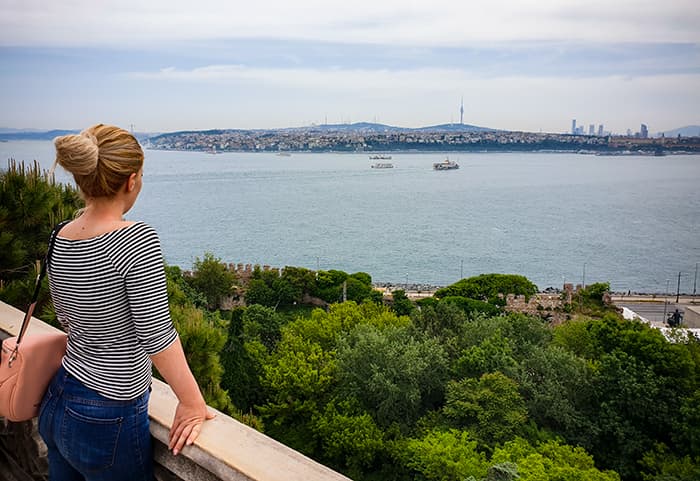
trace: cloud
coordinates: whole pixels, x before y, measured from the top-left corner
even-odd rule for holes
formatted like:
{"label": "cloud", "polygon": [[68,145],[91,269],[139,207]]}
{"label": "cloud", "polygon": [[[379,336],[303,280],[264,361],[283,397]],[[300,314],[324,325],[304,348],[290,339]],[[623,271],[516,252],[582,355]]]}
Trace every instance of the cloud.
{"label": "cloud", "polygon": [[700,39],[700,11],[695,0],[676,0],[664,3],[653,0],[619,0],[612,3],[606,0],[565,1],[543,0],[491,0],[488,4],[447,0],[356,0],[352,2],[328,2],[324,0],[259,0],[255,2],[234,2],[219,0],[200,0],[195,3],[182,0],[101,0],[69,0],[49,3],[44,0],[2,1],[0,5],[0,41],[1,45],[118,46],[138,46],[148,42],[185,42],[195,40],[249,38],[279,38],[393,45],[442,45],[463,46],[478,42],[540,40],[569,40],[595,42],[684,42],[697,43]]}

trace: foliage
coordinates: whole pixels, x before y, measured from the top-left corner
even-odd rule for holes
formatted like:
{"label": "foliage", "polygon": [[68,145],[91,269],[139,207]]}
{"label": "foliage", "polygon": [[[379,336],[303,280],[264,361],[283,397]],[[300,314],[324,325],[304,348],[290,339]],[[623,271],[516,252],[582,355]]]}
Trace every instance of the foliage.
{"label": "foliage", "polygon": [[225,335],[216,325],[215,321],[206,319],[201,311],[193,307],[186,307],[174,305],[171,309],[172,318],[178,332],[189,364],[207,402],[210,406],[225,412],[232,412],[233,406],[227,393],[221,387],[223,369],[220,362],[219,353],[222,349],[226,340]]}
{"label": "foliage", "polygon": [[577,312],[583,315],[598,317],[602,317],[609,313],[617,313],[616,308],[611,305],[607,305],[604,300],[604,295],[609,292],[610,288],[609,283],[595,283],[589,285],[584,288],[578,289],[573,295],[571,301],[571,305],[567,306],[568,311],[573,312]]}
{"label": "foliage", "polygon": [[[29,167],[10,159],[7,170],[0,172],[0,299],[19,308],[25,308],[31,296],[36,275],[36,265],[46,254],[50,232],[58,222],[72,217],[83,204],[77,191],[71,186],[55,183],[54,179],[46,171],[42,171],[36,161]],[[45,288],[38,302],[37,312],[42,312],[48,300]]]}
{"label": "foliage", "polygon": [[594,374],[589,363],[572,353],[554,345],[550,345],[541,349],[533,350],[531,354],[515,367],[514,378],[520,383],[520,389],[526,404],[529,417],[540,427],[558,433],[573,444],[586,445],[588,439],[596,432],[595,421],[590,419],[589,407],[594,401],[593,378]]}
{"label": "foliage", "polygon": [[171,305],[177,305],[181,306],[190,305],[199,308],[205,308],[207,305],[207,301],[203,294],[192,287],[185,278],[180,267],[165,265],[165,270],[167,286],[168,298]]}
{"label": "foliage", "polygon": [[[587,359],[591,367],[591,388],[580,389],[576,402],[585,401],[587,395],[590,400],[586,413],[587,428],[581,431],[580,441],[595,457],[600,466],[617,471],[625,479],[640,479],[639,460],[659,442],[669,447],[678,455],[698,456],[697,444],[692,441],[699,431],[692,425],[698,418],[692,401],[698,388],[698,370],[700,366],[695,352],[697,341],[669,343],[660,332],[640,322],[623,320],[616,316],[608,314],[604,318],[577,322],[557,328],[554,342],[570,348]],[[582,334],[577,340],[573,333]]]}
{"label": "foliage", "polygon": [[314,435],[319,438],[321,449],[325,457],[335,465],[348,471],[352,477],[361,476],[365,469],[372,466],[384,446],[384,433],[377,425],[370,415],[360,409],[350,401],[339,402],[331,401],[325,407],[323,411],[313,416],[312,422]]}
{"label": "foliage", "polygon": [[642,476],[643,481],[695,481],[700,479],[700,456],[692,457],[688,455],[681,457],[669,451],[668,447],[661,443],[657,443],[654,447],[643,456],[641,463],[644,469]]}
{"label": "foliage", "polygon": [[188,280],[189,284],[196,290],[200,292],[206,299],[208,309],[213,310],[218,309],[224,297],[231,295],[236,278],[235,274],[228,269],[221,259],[217,258],[210,252],[206,252],[201,260],[198,256],[194,262],[192,275]]}
{"label": "foliage", "polygon": [[500,305],[504,304],[503,296],[508,294],[523,295],[527,297],[534,295],[537,291],[537,287],[525,277],[520,275],[504,274],[484,274],[474,277],[463,279],[451,285],[436,291],[435,297],[442,298],[449,296],[456,296],[485,301],[495,304]]}
{"label": "foliage", "polygon": [[447,296],[440,299],[440,303],[450,303],[460,308],[468,315],[478,313],[482,313],[491,316],[497,315],[502,311],[498,307],[490,303],[478,300],[460,296]]}
{"label": "foliage", "polygon": [[295,447],[303,452],[312,453],[316,448],[316,442],[310,422],[314,414],[318,412],[328,396],[334,380],[336,368],[336,359],[333,353],[323,349],[319,343],[299,335],[291,330],[283,329],[281,339],[276,348],[262,368],[261,386],[269,392],[267,400],[259,409],[269,431],[282,441]]}
{"label": "foliage", "polygon": [[488,462],[485,455],[477,450],[477,442],[469,432],[454,429],[446,430],[436,430],[428,431],[422,438],[409,438],[403,444],[402,449],[399,453],[400,461],[413,470],[421,475],[420,479],[428,481],[461,481],[470,476],[481,478],[487,476]]}
{"label": "foliage", "polygon": [[410,315],[415,309],[413,302],[408,298],[404,290],[399,289],[392,292],[392,301],[391,306],[393,311],[398,315]]}
{"label": "foliage", "polygon": [[533,446],[521,437],[506,443],[501,447],[496,448],[492,457],[491,462],[510,462],[516,464],[520,481],[620,481],[619,477],[615,472],[601,471],[596,468],[592,457],[586,453],[584,449],[561,444],[556,441],[550,441]]}
{"label": "foliage", "polygon": [[276,270],[262,270],[256,265],[251,279],[246,289],[245,299],[248,305],[258,304],[276,309],[280,306],[288,306],[301,301],[303,293],[301,285],[294,284],[290,279],[294,279],[303,284],[305,280],[304,276],[299,276],[297,271],[291,276],[286,277],[282,275]]}
{"label": "foliage", "polygon": [[454,427],[468,430],[473,433],[482,446],[486,447],[496,445],[511,439],[520,432],[527,419],[527,411],[523,400],[518,391],[517,383],[500,372],[483,374],[479,379],[468,378],[457,381],[448,381],[443,412],[445,416]]}
{"label": "foliage", "polygon": [[368,299],[377,300],[373,295],[373,289],[371,283],[371,277],[368,273],[361,272],[350,274],[337,270],[330,270],[328,271],[318,271],[315,288],[310,294],[331,303],[342,302],[345,294],[345,300],[360,303]]}
{"label": "foliage", "polygon": [[[243,338],[243,315],[247,308],[237,308],[232,310],[227,335],[227,340],[221,352],[221,361],[224,371],[221,382],[222,388],[227,391],[234,405],[244,412],[249,412],[265,398],[260,382],[261,363],[259,361],[260,357],[254,355],[252,348],[253,344],[246,344]],[[255,344],[261,346],[264,352],[264,347],[260,344]]]}
{"label": "foliage", "polygon": [[414,339],[407,328],[399,327],[380,328],[364,324],[357,327],[341,339],[338,348],[338,374],[343,394],[358,400],[365,410],[370,413],[379,425],[386,427],[393,423],[412,425],[424,411],[433,407],[442,397],[447,369],[447,364],[444,351],[435,339]]}

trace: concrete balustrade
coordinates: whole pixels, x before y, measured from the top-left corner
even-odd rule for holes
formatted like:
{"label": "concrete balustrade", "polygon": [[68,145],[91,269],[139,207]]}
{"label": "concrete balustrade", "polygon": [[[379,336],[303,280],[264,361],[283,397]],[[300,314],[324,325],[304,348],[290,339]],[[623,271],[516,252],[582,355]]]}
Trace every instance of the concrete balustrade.
{"label": "concrete balustrade", "polygon": [[[216,480],[241,481],[348,481],[349,479],[253,429],[221,413],[214,419],[206,422],[196,443],[186,448],[176,457],[167,450],[168,432],[178,402],[169,385],[154,379],[149,409],[151,420],[151,432],[154,439],[154,458],[156,465],[156,480],[161,481],[212,481]],[[22,423],[0,423],[0,481],[47,480],[46,448],[36,430],[36,419]],[[0,301],[0,339],[17,335],[24,313]],[[33,319],[28,333],[50,331],[56,329],[37,319]]]}

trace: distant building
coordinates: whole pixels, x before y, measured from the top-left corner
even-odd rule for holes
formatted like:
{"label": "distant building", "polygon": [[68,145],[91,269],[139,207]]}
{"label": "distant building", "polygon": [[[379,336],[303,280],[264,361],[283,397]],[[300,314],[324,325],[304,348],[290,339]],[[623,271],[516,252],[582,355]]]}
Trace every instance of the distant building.
{"label": "distant building", "polygon": [[598,136],[601,136],[601,138],[604,134],[604,128],[603,124],[600,124],[598,127]]}
{"label": "distant building", "polygon": [[571,133],[572,135],[576,135],[577,134],[576,119],[572,119],[571,129]]}
{"label": "distant building", "polygon": [[640,137],[643,138],[648,138],[648,128],[646,124],[641,124],[640,131]]}
{"label": "distant building", "polygon": [[592,136],[595,135],[595,128],[594,124],[590,124],[588,134]]}

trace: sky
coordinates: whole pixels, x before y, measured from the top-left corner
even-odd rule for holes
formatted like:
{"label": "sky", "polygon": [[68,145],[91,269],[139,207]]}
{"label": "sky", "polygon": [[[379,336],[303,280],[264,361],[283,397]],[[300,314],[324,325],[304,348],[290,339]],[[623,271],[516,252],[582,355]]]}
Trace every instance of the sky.
{"label": "sky", "polygon": [[81,129],[100,121],[144,132],[230,128],[248,129],[294,127],[328,123],[378,122],[406,128],[460,122],[460,104],[464,105],[464,123],[499,129],[536,132],[566,132],[575,118],[579,125],[601,124],[612,133],[636,132],[644,122],[652,133],[700,123],[700,5],[697,0],[567,0],[357,0],[340,2],[332,0],[185,1],[181,0],[0,0],[0,128]]}

